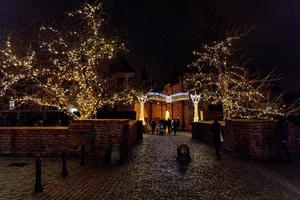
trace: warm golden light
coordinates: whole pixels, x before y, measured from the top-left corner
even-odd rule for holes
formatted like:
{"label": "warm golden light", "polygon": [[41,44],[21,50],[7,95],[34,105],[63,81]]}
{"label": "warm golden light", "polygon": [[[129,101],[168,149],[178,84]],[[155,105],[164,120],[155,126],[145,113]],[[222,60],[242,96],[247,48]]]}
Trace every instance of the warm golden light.
{"label": "warm golden light", "polygon": [[145,122],[145,118],[144,114],[145,110],[144,107],[145,103],[147,100],[147,96],[142,95],[137,97],[139,101],[140,105],[140,116],[139,120],[141,120],[144,126],[146,124]]}
{"label": "warm golden light", "polygon": [[204,121],[203,112],[204,111],[200,111],[200,121]]}
{"label": "warm golden light", "polygon": [[[42,105],[55,107],[63,111],[75,119],[85,119],[92,118],[98,108],[107,105],[112,105],[116,102],[122,101],[133,102],[133,97],[128,91],[128,87],[122,92],[113,92],[110,80],[104,73],[105,69],[102,65],[115,57],[118,51],[124,49],[124,44],[118,42],[114,39],[109,39],[105,33],[104,26],[103,9],[101,4],[95,5],[85,4],[82,8],[74,12],[69,13],[69,17],[73,17],[80,20],[80,31],[75,31],[69,30],[66,32],[60,31],[52,27],[42,26],[40,29],[39,39],[37,41],[37,48],[30,48],[25,56],[21,56],[13,49],[10,38],[7,39],[4,49],[0,50],[1,65],[0,69],[0,73],[3,78],[0,90],[0,95],[5,95],[18,84],[27,83],[27,87],[32,90],[17,91],[19,95],[18,102],[32,101],[38,104]],[[75,108],[80,112],[80,117],[70,110]]]}
{"label": "warm golden light", "polygon": [[[254,78],[249,73],[247,69],[241,63],[239,59],[235,60],[234,57],[236,43],[245,35],[243,34],[235,34],[234,36],[230,36],[219,42],[215,42],[209,45],[203,45],[200,51],[193,52],[196,58],[188,67],[191,72],[186,76],[186,80],[192,87],[191,91],[197,91],[201,92],[201,97],[204,102],[208,102],[210,104],[223,104],[224,118],[227,119],[233,118],[260,119],[271,119],[276,115],[290,114],[293,112],[299,112],[300,108],[295,104],[288,109],[282,109],[282,95],[272,97],[270,90],[270,83],[277,79],[273,72],[270,72],[267,76]],[[196,104],[194,104],[194,121],[198,121]]]}
{"label": "warm golden light", "polygon": [[165,115],[165,120],[171,119],[170,118],[170,114],[168,110],[166,110]]}
{"label": "warm golden light", "polygon": [[198,105],[200,101],[200,95],[194,94],[196,95],[192,95],[192,93],[190,96],[192,100],[194,107],[194,115],[193,122],[199,122],[199,114],[198,114],[199,112]]}

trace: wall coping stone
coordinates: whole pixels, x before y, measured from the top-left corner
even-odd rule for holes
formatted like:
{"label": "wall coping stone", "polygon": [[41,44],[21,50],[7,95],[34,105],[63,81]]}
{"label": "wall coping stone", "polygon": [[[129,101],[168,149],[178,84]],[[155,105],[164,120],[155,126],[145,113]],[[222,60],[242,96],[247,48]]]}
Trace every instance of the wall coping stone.
{"label": "wall coping stone", "polygon": [[[199,122],[194,122],[191,124],[205,124],[212,125],[214,121],[203,121]],[[220,126],[225,126],[225,121],[217,121],[222,125]]]}
{"label": "wall coping stone", "polygon": [[258,123],[264,122],[262,123],[269,122],[276,122],[276,120],[264,119],[227,119],[226,121],[241,122],[260,122]]}
{"label": "wall coping stone", "polygon": [[42,127],[43,126],[37,127],[39,126],[33,127],[29,127],[25,126],[27,127],[18,126],[15,126],[11,127],[0,127],[0,130],[6,130],[10,129],[17,130],[54,130],[52,129],[57,130],[66,130],[69,128],[66,126],[48,126],[44,127],[46,126]]}
{"label": "wall coping stone", "polygon": [[84,119],[82,120],[72,120],[71,123],[76,122],[100,122],[104,121],[102,122],[108,121],[119,122],[123,122],[134,121],[136,120],[124,119]]}

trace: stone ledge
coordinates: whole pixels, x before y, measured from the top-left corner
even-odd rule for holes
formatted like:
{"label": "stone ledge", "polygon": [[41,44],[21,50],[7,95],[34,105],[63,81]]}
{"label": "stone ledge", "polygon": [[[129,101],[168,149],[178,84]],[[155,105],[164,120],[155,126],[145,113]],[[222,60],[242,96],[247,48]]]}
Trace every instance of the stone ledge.
{"label": "stone ledge", "polygon": [[26,127],[28,126],[24,127],[20,126],[21,127],[17,126],[19,127],[0,127],[0,130],[66,130],[69,128],[66,126],[47,126],[45,127],[46,126],[37,127],[39,126],[35,127]]}

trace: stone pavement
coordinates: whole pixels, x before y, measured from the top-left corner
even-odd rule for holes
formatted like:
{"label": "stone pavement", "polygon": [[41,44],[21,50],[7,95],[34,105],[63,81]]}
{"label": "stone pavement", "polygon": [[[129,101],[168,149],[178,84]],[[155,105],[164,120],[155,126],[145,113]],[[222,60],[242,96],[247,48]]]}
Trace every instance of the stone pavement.
{"label": "stone pavement", "polygon": [[[35,179],[35,163],[34,159],[30,158],[12,157],[0,157],[0,200],[12,199],[15,200],[20,199],[24,199],[24,196],[29,195],[33,192],[33,188]],[[42,171],[43,185],[47,187],[47,185],[54,184],[61,181],[61,164],[59,160],[55,159],[51,159],[42,159]],[[68,160],[68,165],[71,177],[79,168],[78,161]],[[16,164],[18,166],[9,166],[12,164]]]}
{"label": "stone pavement", "polygon": [[[79,200],[84,199],[88,200],[99,199],[209,199],[266,199],[274,200],[281,199],[300,199],[300,189],[287,179],[277,173],[268,170],[255,162],[248,162],[233,158],[228,154],[224,154],[221,161],[215,160],[210,147],[197,141],[192,140],[190,136],[182,133],[178,136],[145,136],[143,143],[137,146],[130,157],[129,162],[117,167],[111,167],[100,164],[90,162],[86,167],[78,168],[78,161],[69,161],[70,171],[70,176],[64,179],[60,178],[59,162],[46,159],[44,169],[48,171],[44,176],[44,192],[40,194],[33,194],[33,182],[34,164],[32,160],[29,165],[22,168],[5,167],[11,162],[10,158],[1,158],[0,162],[0,199],[37,199],[35,200],[62,199]],[[183,143],[188,144],[191,150],[192,162],[186,167],[178,166],[176,162],[176,147]],[[20,160],[18,157],[13,160]]]}

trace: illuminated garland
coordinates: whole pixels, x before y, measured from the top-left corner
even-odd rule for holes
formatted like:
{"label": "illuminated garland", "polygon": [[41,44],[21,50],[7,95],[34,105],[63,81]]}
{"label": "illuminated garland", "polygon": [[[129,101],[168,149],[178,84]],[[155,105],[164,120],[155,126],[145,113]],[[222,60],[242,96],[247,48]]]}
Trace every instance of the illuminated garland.
{"label": "illuminated garland", "polygon": [[177,93],[169,96],[167,95],[161,94],[163,93],[149,92],[148,95],[147,94],[149,100],[162,101],[167,102],[165,103],[170,103],[174,102],[179,101],[189,100],[189,93],[187,92]]}
{"label": "illuminated garland", "polygon": [[[177,93],[169,96],[161,93],[154,92],[142,93],[138,93],[137,91],[136,96],[140,104],[140,115],[139,120],[141,120],[144,126],[146,124],[145,122],[145,118],[144,114],[145,106],[146,101],[151,100],[158,101],[162,101],[168,103],[170,103],[178,101],[189,100],[189,94],[188,92],[182,93]],[[197,112],[198,110],[198,102],[197,104]]]}

